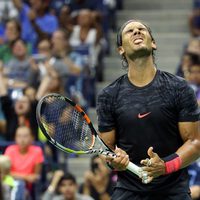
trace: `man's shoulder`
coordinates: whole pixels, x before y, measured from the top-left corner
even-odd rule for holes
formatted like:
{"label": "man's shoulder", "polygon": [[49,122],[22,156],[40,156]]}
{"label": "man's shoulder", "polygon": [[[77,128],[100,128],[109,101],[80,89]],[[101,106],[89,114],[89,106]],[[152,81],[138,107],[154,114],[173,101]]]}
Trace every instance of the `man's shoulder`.
{"label": "man's shoulder", "polygon": [[117,79],[104,88],[99,92],[98,96],[107,95],[112,96],[119,90],[120,86],[125,78],[127,77],[127,74],[125,74],[121,76]]}
{"label": "man's shoulder", "polygon": [[175,86],[176,87],[180,85],[181,86],[185,85],[186,83],[187,85],[187,81],[183,78],[179,76],[173,74],[169,72],[164,71],[160,71],[160,79],[167,84],[167,83],[171,85],[171,86]]}
{"label": "man's shoulder", "polygon": [[170,79],[175,79],[173,80],[181,81],[185,79],[181,77],[166,71],[159,70],[161,76],[166,77]]}

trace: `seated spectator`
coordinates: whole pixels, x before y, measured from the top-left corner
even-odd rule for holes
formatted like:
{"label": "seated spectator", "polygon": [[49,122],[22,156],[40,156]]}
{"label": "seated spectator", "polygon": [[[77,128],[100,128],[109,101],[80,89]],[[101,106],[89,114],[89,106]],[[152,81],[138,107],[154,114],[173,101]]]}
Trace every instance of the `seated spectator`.
{"label": "seated spectator", "polygon": [[181,61],[176,71],[176,75],[177,75],[186,79],[187,80],[188,80],[189,70],[190,67],[193,63],[198,61],[199,57],[198,55],[191,53],[185,52],[182,57],[181,60]]}
{"label": "seated spectator", "polygon": [[6,24],[4,43],[0,46],[0,60],[5,64],[13,57],[11,47],[12,42],[19,38],[20,38],[21,34],[21,27],[20,23],[16,20],[14,19],[10,19]]}
{"label": "seated spectator", "polygon": [[92,197],[96,200],[109,200],[111,199],[111,195],[113,191],[115,183],[116,183],[116,176],[112,176],[110,169],[107,166],[104,160],[97,155],[96,155],[92,157],[91,162],[91,169],[85,173],[84,182],[80,187],[80,193],[86,194],[91,196]]}
{"label": "seated spectator", "polygon": [[24,182],[22,181],[18,181],[16,180],[10,175],[11,161],[9,157],[4,155],[0,155],[0,170],[2,183],[7,187],[7,190],[4,192],[8,191],[7,196],[8,197],[4,199],[21,200],[26,200],[24,199],[28,196],[27,195]]}
{"label": "seated spectator", "polygon": [[71,91],[74,86],[76,92],[77,90],[82,96],[82,77],[86,70],[84,61],[83,56],[78,53],[71,51],[68,41],[67,35],[65,31],[63,30],[58,30],[53,34],[52,39],[52,46],[53,56],[50,60],[49,63],[58,73],[61,78],[65,88],[65,92],[70,96],[72,95],[72,91]]}
{"label": "seated spectator", "polygon": [[8,146],[6,149],[4,154],[8,156],[10,158],[11,162],[11,175],[16,179],[25,181],[27,185],[27,189],[30,191],[31,195],[33,191],[32,184],[38,182],[40,179],[42,164],[44,161],[44,156],[41,147],[34,145],[32,145],[33,141],[33,136],[31,132],[30,128],[29,128],[25,126],[19,126],[16,131],[15,140],[16,144]]}
{"label": "seated spectator", "polygon": [[5,72],[8,78],[13,80],[14,81],[21,82],[22,86],[24,83],[24,87],[28,85],[31,75],[32,71],[31,67],[30,58],[28,55],[28,52],[26,44],[22,39],[18,39],[14,41],[11,46],[12,50],[12,53],[14,57],[4,66]]}
{"label": "seated spectator", "polygon": [[21,93],[17,96],[16,95],[17,99],[11,99],[15,97],[14,96],[10,96],[8,92],[7,85],[3,76],[1,72],[0,75],[0,100],[2,104],[2,109],[5,116],[6,122],[6,134],[5,136],[7,141],[14,140],[14,135],[18,126],[20,126],[25,125],[30,127],[34,136],[34,137],[37,141],[37,130],[38,128],[35,113],[36,106],[36,102],[30,102],[29,98]]}
{"label": "seated spectator", "polygon": [[42,198],[42,200],[93,200],[91,197],[77,193],[77,185],[75,177],[72,174],[68,173],[64,175],[64,172],[59,170],[55,172],[52,180],[48,188],[44,194],[44,195]]}
{"label": "seated spectator", "polygon": [[31,75],[29,82],[31,87],[35,88],[37,90],[38,87],[40,83],[43,78],[43,77],[47,75],[47,71],[48,71],[45,64],[46,62],[47,64],[52,56],[51,49],[51,45],[50,40],[46,39],[44,39],[39,42],[37,47],[38,51],[38,54],[33,54],[30,59],[31,69],[32,72]]}
{"label": "seated spectator", "polygon": [[191,192],[191,196],[193,200],[200,200],[200,163],[198,159],[195,163],[191,164],[188,168],[188,173],[190,177],[189,182]]}
{"label": "seated spectator", "polygon": [[53,68],[62,76],[64,75],[65,76],[70,74],[79,75],[81,72],[82,65],[81,55],[75,54],[77,53],[70,52],[70,48],[68,43],[68,39],[67,35],[65,31],[60,29],[60,30],[55,31],[52,36],[52,51],[54,59],[51,59],[50,64],[52,64]]}
{"label": "seated spectator", "polygon": [[94,67],[96,63],[97,53],[98,49],[95,49],[98,45],[100,38],[97,37],[97,30],[94,28],[93,27],[92,12],[89,10],[84,9],[86,10],[81,10],[79,11],[78,16],[77,25],[75,25],[72,32],[69,40],[70,46],[74,47],[73,48],[77,47],[81,45],[88,45],[90,49],[89,50],[90,56],[92,56],[94,57],[91,57],[90,66],[92,66]]}
{"label": "seated spectator", "polygon": [[189,76],[188,80],[190,84],[191,87],[193,88],[196,95],[199,106],[200,106],[200,62],[196,62],[198,63],[194,63],[190,66],[189,71]]}
{"label": "seated spectator", "polygon": [[51,34],[58,28],[58,22],[56,16],[52,15],[48,13],[48,5],[50,1],[51,0],[44,0],[46,1],[40,0],[30,0],[30,3],[31,7],[30,7],[21,0],[13,0],[15,7],[18,9],[19,13],[19,19],[21,23],[22,27],[22,38],[26,41],[30,42],[33,46],[33,53],[37,53],[37,49],[36,46],[38,41],[45,38],[50,38]]}
{"label": "seated spectator", "polygon": [[196,38],[191,38],[188,43],[185,47],[183,51],[183,56],[182,54],[181,62],[177,69],[176,74],[177,75],[183,77],[187,79],[189,67],[191,66],[193,62],[198,62],[200,55],[200,39]]}
{"label": "seated spectator", "polygon": [[200,38],[191,38],[189,41],[188,46],[187,44],[186,52],[198,55],[199,57],[200,55]]}
{"label": "seated spectator", "polygon": [[88,58],[88,65],[93,74],[96,75],[96,68],[101,68],[102,66],[102,62],[103,58],[101,55],[103,54],[105,43],[102,32],[100,26],[97,26],[98,22],[94,20],[97,20],[97,15],[96,11],[95,13],[85,9],[86,10],[80,10],[78,14],[77,25],[75,25],[71,34],[69,41],[70,45],[73,49],[77,51],[79,49],[84,47],[89,49],[87,54]]}
{"label": "seated spectator", "polygon": [[5,25],[8,20],[11,19],[17,18],[18,14],[18,12],[14,6],[12,0],[8,0],[4,1],[0,1],[0,46],[3,43],[5,38],[4,37]]}
{"label": "seated spectator", "polygon": [[65,5],[61,7],[58,17],[59,22],[59,26],[60,28],[65,30],[67,32],[67,36],[71,36],[70,35],[73,29],[73,18],[71,16],[70,10],[68,6]]}

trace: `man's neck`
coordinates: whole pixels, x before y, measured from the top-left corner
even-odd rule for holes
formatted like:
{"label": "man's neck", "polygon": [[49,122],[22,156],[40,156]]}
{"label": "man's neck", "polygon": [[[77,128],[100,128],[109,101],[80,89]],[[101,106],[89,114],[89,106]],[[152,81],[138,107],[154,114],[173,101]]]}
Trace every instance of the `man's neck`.
{"label": "man's neck", "polygon": [[149,84],[154,78],[156,73],[156,69],[153,62],[152,57],[145,57],[147,58],[142,58],[136,59],[133,61],[129,61],[128,76],[129,79],[131,83],[139,87],[142,87]]}

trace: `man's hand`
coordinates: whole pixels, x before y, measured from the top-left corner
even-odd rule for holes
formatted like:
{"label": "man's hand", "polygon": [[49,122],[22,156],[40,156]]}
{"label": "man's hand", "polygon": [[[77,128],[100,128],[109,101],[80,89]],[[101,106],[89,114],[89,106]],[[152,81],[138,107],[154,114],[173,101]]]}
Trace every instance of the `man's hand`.
{"label": "man's hand", "polygon": [[116,148],[114,152],[116,155],[116,157],[106,157],[106,161],[113,167],[119,171],[127,170],[126,169],[126,168],[129,162],[129,157],[126,152],[119,148]]}
{"label": "man's hand", "polygon": [[153,147],[150,147],[147,152],[147,154],[148,154],[150,158],[147,158],[143,160],[142,159],[140,163],[144,165],[145,165],[145,166],[141,168],[147,173],[148,178],[147,183],[150,183],[153,179],[165,174],[165,164],[163,160],[159,157],[157,153],[153,152]]}

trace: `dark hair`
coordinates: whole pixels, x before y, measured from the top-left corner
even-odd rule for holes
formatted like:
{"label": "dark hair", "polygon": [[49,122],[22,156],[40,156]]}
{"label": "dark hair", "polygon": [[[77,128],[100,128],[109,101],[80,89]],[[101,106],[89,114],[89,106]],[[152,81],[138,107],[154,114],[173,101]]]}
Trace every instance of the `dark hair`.
{"label": "dark hair", "polygon": [[21,34],[21,30],[22,31],[20,22],[18,20],[14,19],[9,19],[6,24],[9,24],[7,23],[11,22],[15,23],[17,31],[18,31],[19,35],[20,38]]}
{"label": "dark hair", "polygon": [[64,180],[71,180],[75,185],[76,183],[76,179],[74,175],[70,173],[67,173],[63,176],[62,177],[59,181],[58,184],[58,188]]}
{"label": "dark hair", "polygon": [[15,39],[15,40],[11,42],[10,47],[13,48],[15,44],[19,41],[21,41],[27,48],[27,44],[26,41],[21,38],[19,38]]}
{"label": "dark hair", "polygon": [[151,37],[152,41],[156,41],[155,40],[153,37],[152,32],[149,26],[143,22],[139,20],[137,20],[131,19],[133,20],[129,20],[122,25],[119,29],[117,33],[117,40],[116,44],[117,42],[117,47],[121,46],[122,44],[122,33],[124,29],[129,23],[134,22],[139,22],[144,25],[147,29]]}
{"label": "dark hair", "polygon": [[[147,29],[149,33],[152,40],[152,41],[156,41],[155,40],[152,34],[151,28],[145,23],[140,20],[130,19],[132,20],[129,20],[123,24],[122,25],[119,29],[117,33],[116,43],[117,47],[123,46],[122,45],[122,33],[124,29],[129,23],[134,22],[138,22],[144,25]],[[125,69],[128,65],[128,63],[126,58],[123,54],[122,57],[122,64]],[[155,49],[153,49],[152,52],[153,60],[155,65],[155,55],[154,53]]]}

